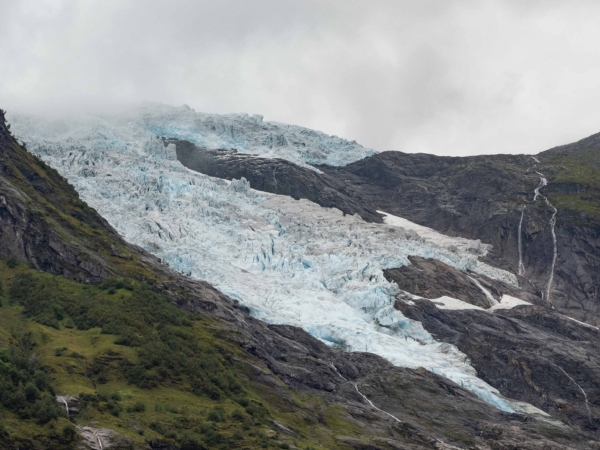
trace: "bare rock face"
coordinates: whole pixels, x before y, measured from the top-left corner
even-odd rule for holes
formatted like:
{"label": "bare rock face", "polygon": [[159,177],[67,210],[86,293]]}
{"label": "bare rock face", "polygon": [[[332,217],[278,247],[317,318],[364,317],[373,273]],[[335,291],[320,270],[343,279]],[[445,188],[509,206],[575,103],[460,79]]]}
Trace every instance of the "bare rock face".
{"label": "bare rock face", "polygon": [[[513,287],[472,274],[462,272],[438,262],[413,258],[411,266],[385,271],[386,277],[398,283],[402,289],[432,300],[442,295],[451,294],[461,301],[480,306],[485,309],[446,310],[438,308],[433,301],[400,295],[395,305],[405,316],[418,321],[437,339],[455,345],[468,356],[479,377],[498,389],[505,396],[530,403],[583,432],[597,434],[600,423],[600,404],[596,399],[600,390],[600,329],[574,320],[546,306],[541,298]],[[491,292],[518,297],[537,304],[522,305],[509,309],[494,309],[485,305],[486,297],[471,289],[468,280],[474,276]]]}
{"label": "bare rock face", "polygon": [[[270,334],[256,327],[258,321],[247,320],[252,326],[255,339],[246,348],[263,360],[269,370],[294,390],[323,396],[330,402],[340,404],[357,423],[368,423],[369,434],[373,433],[379,436],[368,441],[339,436],[339,440],[357,449],[364,448],[384,449],[393,448],[454,448],[506,448],[532,449],[553,448],[593,448],[594,441],[589,432],[576,432],[577,438],[572,435],[572,429],[555,421],[539,422],[528,416],[503,413],[477,398],[467,390],[448,380],[424,369],[415,370],[399,368],[380,357],[367,353],[345,353],[328,347],[295,327],[270,325]],[[390,432],[386,437],[384,429]]]}
{"label": "bare rock face", "polygon": [[105,259],[100,248],[90,246],[88,236],[101,227],[109,238],[119,240],[118,235],[96,212],[80,201],[76,192],[58,173],[31,155],[21,149],[4,125],[4,115],[0,111],[0,257],[5,258],[14,257],[41,270],[60,275],[86,283],[97,282],[106,278],[111,271],[110,263]]}
{"label": "bare rock face", "polygon": [[80,446],[81,449],[90,450],[115,450],[131,448],[131,440],[118,434],[112,430],[108,429],[99,429],[91,427],[78,427],[77,430],[82,439]]}
{"label": "bare rock face", "polygon": [[295,199],[308,199],[322,206],[330,208],[336,208],[349,215],[358,214],[366,220],[371,222],[382,223],[381,216],[369,206],[367,202],[358,195],[353,188],[337,178],[303,167],[282,159],[268,159],[238,153],[234,150],[210,150],[199,147],[187,141],[167,139],[164,144],[172,144],[176,146],[177,158],[183,165],[195,171],[208,175],[229,180],[245,178],[249,181],[252,188],[266,192],[289,196]]}
{"label": "bare rock face", "polygon": [[[323,173],[346,181],[371,208],[399,216],[446,234],[480,240],[494,246],[489,258],[490,263],[515,273],[521,272],[518,262],[522,262],[524,284],[532,283],[540,295],[546,291],[552,274],[549,303],[566,314],[595,325],[600,324],[600,224],[597,216],[581,210],[580,206],[573,207],[564,199],[575,193],[582,194],[571,204],[580,205],[579,200],[584,199],[591,208],[600,201],[597,184],[600,177],[598,170],[578,183],[560,182],[569,174],[567,168],[586,157],[594,159],[597,136],[572,145],[541,153],[535,158],[523,155],[476,156],[463,158],[393,152],[384,152],[342,167],[318,166]],[[552,271],[554,249],[553,230],[556,238],[557,261]],[[556,228],[551,225],[555,204],[557,205]],[[548,185],[541,186],[542,173]],[[536,187],[541,195],[536,197]]]}
{"label": "bare rock face", "polygon": [[577,324],[544,308],[535,306],[521,306],[511,310],[499,310],[493,313],[474,311],[445,311],[426,305],[427,301],[416,301],[416,306],[403,305],[401,309],[409,317],[422,321],[426,329],[438,339],[454,344],[469,357],[479,376],[500,390],[504,395],[530,403],[571,425],[583,430],[597,433],[600,414],[595,398],[599,389],[600,361],[596,355],[600,334],[597,330]]}
{"label": "bare rock face", "polygon": [[412,256],[410,258],[411,265],[385,270],[384,274],[388,280],[393,281],[404,291],[433,300],[445,296],[452,297],[480,307],[486,309],[492,306],[489,299],[479,285],[488,291],[496,301],[500,301],[503,295],[509,295],[533,304],[545,304],[533,285],[523,282],[523,288],[519,288],[470,272],[461,271],[436,260]]}

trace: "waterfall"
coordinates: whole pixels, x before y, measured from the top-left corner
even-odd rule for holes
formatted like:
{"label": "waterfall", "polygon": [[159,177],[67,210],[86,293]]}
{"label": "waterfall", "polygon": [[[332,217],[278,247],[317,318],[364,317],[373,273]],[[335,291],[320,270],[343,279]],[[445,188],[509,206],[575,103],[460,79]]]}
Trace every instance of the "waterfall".
{"label": "waterfall", "polygon": [[521,276],[524,274],[525,269],[523,261],[522,234],[522,225],[526,206],[524,206],[522,212],[519,224],[518,231],[518,248],[519,256],[518,271],[518,275]]}
{"label": "waterfall", "polygon": [[[550,301],[550,296],[553,282],[556,263],[558,254],[557,247],[557,240],[555,230],[557,210],[551,203],[546,196],[540,193],[540,189],[548,185],[548,181],[543,174],[536,170],[535,172],[540,178],[540,183],[534,191],[534,201],[541,197],[544,201],[553,211],[550,221],[550,226],[553,243],[553,254],[549,277],[544,295],[544,299],[548,302]],[[540,162],[535,157],[531,157],[537,162]],[[519,229],[519,240],[520,238],[520,226]]]}
{"label": "waterfall", "polygon": [[[360,396],[374,409],[390,417],[399,423],[403,422],[395,416],[379,408],[373,404],[371,400],[368,399],[358,388],[357,383],[352,383],[355,389]],[[349,381],[341,374],[333,363],[330,363],[331,366],[339,377],[343,379],[345,382]]]}
{"label": "waterfall", "polygon": [[488,300],[490,304],[490,307],[493,307],[499,304],[499,303],[488,290],[484,287],[475,279],[469,276],[467,277],[481,290]]}

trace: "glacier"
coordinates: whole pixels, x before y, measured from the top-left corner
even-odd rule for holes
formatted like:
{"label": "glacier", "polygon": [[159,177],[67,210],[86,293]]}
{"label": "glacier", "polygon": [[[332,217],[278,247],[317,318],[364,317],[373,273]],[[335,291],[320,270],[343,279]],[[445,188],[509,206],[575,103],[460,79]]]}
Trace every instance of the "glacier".
{"label": "glacier", "polygon": [[326,164],[332,166],[343,166],[377,153],[374,149],[365,148],[358,143],[303,127],[275,122],[264,121],[262,115],[234,114],[219,115],[197,112],[185,105],[180,107],[151,103],[125,109],[120,114],[83,116],[75,120],[54,121],[54,127],[38,129],[45,126],[38,119],[23,115],[16,115],[13,120],[17,120],[23,127],[27,123],[30,132],[37,131],[46,136],[50,133],[59,132],[66,140],[86,141],[87,146],[99,150],[107,148],[117,148],[131,144],[122,137],[134,135],[138,137],[143,135],[162,136],[190,141],[199,146],[211,149],[235,149],[241,153],[257,155],[266,158],[280,158],[317,171],[312,165]]}
{"label": "glacier", "polygon": [[[142,116],[157,124],[164,113],[168,116],[164,125],[141,126],[133,114],[100,118],[90,117],[55,121],[27,116],[11,116],[12,129],[17,137],[27,143],[28,149],[56,169],[73,184],[83,200],[96,209],[128,241],[144,248],[177,270],[194,278],[204,280],[248,307],[252,315],[267,322],[298,326],[330,345],[350,351],[365,351],[375,353],[402,367],[422,367],[452,380],[503,411],[530,411],[533,407],[502,397],[497,390],[478,378],[467,357],[452,345],[438,342],[416,321],[410,320],[394,309],[395,299],[401,292],[396,284],[385,280],[382,270],[410,264],[409,255],[434,258],[458,269],[469,270],[512,284],[516,283],[515,275],[478,261],[491,247],[478,241],[447,237],[399,218],[387,215],[385,224],[366,223],[358,216],[344,215],[340,210],[324,208],[311,202],[253,190],[245,179],[226,181],[191,171],[177,162],[174,145],[165,146],[159,136],[186,138],[196,114],[160,106],[155,111],[146,109]],[[289,146],[282,149],[288,158],[299,158],[305,163],[317,160],[339,162],[357,157],[333,155],[348,146],[344,143],[336,150],[320,141],[331,153],[311,148],[292,154]],[[225,129],[233,122],[255,120],[244,116],[222,116],[216,129]],[[239,142],[250,142],[259,138],[239,135],[232,133]],[[173,127],[181,112],[183,124]]]}

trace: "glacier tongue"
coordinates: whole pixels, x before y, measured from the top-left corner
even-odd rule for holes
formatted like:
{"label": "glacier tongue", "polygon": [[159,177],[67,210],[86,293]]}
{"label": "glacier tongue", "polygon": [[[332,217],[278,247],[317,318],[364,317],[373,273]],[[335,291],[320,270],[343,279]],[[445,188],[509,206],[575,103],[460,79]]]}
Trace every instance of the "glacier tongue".
{"label": "glacier tongue", "polygon": [[[244,179],[227,182],[190,171],[174,159],[174,150],[126,117],[112,117],[99,124],[98,119],[80,119],[76,121],[55,123],[24,117],[12,119],[15,134],[27,143],[30,150],[56,169],[72,183],[85,201],[98,210],[128,241],[141,246],[164,260],[172,267],[195,278],[205,280],[249,307],[253,315],[267,322],[299,326],[329,344],[351,351],[366,351],[378,354],[397,365],[411,368],[424,367],[456,382],[502,410],[513,411],[515,403],[502,398],[496,390],[478,378],[467,357],[454,346],[435,341],[420,323],[408,319],[393,307],[399,288],[385,279],[383,269],[409,264],[408,255],[437,259],[458,269],[469,269],[504,281],[515,282],[514,275],[477,261],[488,249],[478,241],[460,240],[459,245],[450,245],[453,239],[442,239],[430,230],[426,232],[418,227],[366,223],[357,216],[345,216],[338,210],[326,209],[306,200],[297,201],[288,197],[256,192]],[[172,125],[152,131],[172,137]],[[147,120],[158,121],[158,114]]]}

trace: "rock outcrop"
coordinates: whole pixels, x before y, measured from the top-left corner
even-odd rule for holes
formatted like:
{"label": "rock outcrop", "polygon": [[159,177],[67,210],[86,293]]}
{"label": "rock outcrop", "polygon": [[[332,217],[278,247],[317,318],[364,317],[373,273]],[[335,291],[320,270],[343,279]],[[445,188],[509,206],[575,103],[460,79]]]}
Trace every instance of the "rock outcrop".
{"label": "rock outcrop", "polygon": [[322,206],[330,208],[336,208],[350,215],[359,214],[365,221],[382,223],[381,216],[373,209],[368,207],[368,203],[357,194],[352,186],[348,185],[339,179],[293,163],[283,159],[268,159],[239,153],[235,150],[210,150],[199,147],[188,141],[166,139],[164,143],[176,145],[177,159],[185,166],[195,171],[211,176],[229,180],[245,178],[249,181],[251,187],[260,191],[289,196],[297,200],[302,199],[308,199]]}

